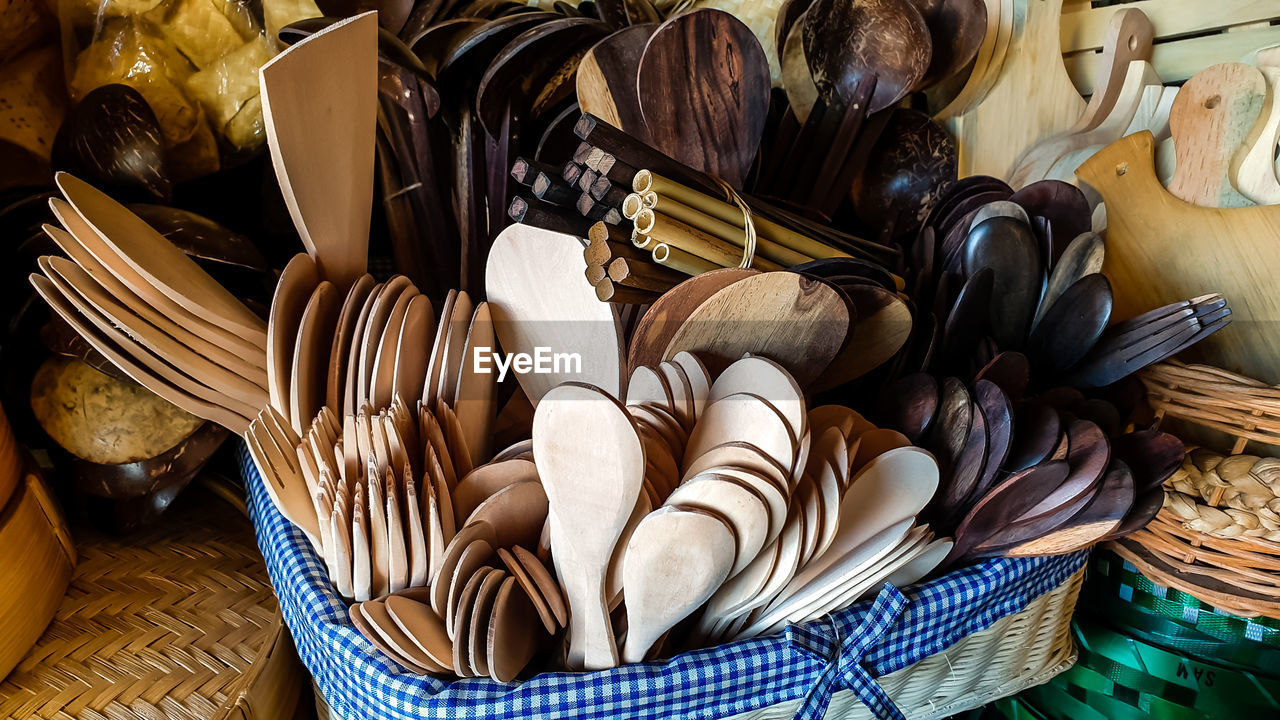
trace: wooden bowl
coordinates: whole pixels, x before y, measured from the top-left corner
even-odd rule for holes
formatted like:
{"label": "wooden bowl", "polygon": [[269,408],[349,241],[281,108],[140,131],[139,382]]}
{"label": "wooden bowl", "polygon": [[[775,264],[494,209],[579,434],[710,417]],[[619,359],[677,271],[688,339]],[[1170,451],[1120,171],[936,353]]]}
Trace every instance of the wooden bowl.
{"label": "wooden bowl", "polygon": [[61,512],[39,476],[32,470],[27,470],[6,506],[0,512],[0,677],[7,675],[29,651],[49,624],[67,589],[76,557],[76,552]]}

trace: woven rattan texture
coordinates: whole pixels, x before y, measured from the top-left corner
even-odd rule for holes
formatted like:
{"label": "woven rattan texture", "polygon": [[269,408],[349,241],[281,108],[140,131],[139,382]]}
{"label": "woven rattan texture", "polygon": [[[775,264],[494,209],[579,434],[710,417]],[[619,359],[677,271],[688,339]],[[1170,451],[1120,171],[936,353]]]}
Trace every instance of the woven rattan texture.
{"label": "woven rattan texture", "polygon": [[122,540],[86,530],[75,533],[80,556],[72,582],[51,626],[0,688],[0,718],[76,720],[203,720],[220,717],[228,701],[242,691],[246,673],[260,653],[269,651],[275,636],[276,603],[249,521],[239,510],[200,487],[182,497],[156,528]]}

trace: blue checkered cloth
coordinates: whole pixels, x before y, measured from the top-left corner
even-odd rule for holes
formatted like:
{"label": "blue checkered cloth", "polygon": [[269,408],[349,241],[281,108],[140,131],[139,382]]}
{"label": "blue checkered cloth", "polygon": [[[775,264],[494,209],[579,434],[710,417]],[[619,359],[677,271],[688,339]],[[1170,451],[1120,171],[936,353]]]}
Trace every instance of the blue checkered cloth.
{"label": "blue checkered cloth", "polygon": [[903,669],[1024,608],[1030,601],[1064,582],[1084,565],[1087,553],[1028,559],[997,559],[956,571],[903,592],[888,586],[876,598],[779,634],[682,654],[672,659],[589,673],[545,673],[520,683],[503,684],[481,678],[450,682],[410,673],[385,657],[350,624],[347,606],[330,586],[324,566],[301,532],[276,511],[244,446],[239,454],[249,497],[250,513],[276,594],[300,655],[334,714],[347,720],[506,719],[720,718],[805,698],[799,717],[819,719],[833,690],[850,688],[880,717],[899,717],[873,678]]}

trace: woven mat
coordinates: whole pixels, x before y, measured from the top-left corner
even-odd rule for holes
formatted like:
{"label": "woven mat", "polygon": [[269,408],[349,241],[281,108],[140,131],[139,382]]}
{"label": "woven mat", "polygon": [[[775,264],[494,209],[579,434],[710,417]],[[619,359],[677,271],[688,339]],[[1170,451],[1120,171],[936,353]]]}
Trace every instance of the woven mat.
{"label": "woven mat", "polygon": [[74,533],[80,555],[69,590],[47,631],[0,687],[0,718],[76,720],[206,720],[219,717],[230,698],[240,693],[243,675],[274,638],[276,603],[249,521],[240,510],[202,487],[192,486],[155,528],[121,540],[81,528]]}

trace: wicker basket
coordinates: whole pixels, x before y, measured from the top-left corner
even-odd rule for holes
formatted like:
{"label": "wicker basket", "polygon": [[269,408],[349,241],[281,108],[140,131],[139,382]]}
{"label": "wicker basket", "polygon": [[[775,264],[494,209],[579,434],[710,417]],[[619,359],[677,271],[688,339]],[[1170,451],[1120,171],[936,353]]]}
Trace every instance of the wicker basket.
{"label": "wicker basket", "polygon": [[0,503],[0,586],[4,591],[0,595],[0,674],[6,674],[19,662],[48,626],[68,586],[77,554],[61,514],[42,481],[33,473],[27,473],[9,498],[8,503]]}
{"label": "wicker basket", "polygon": [[[1280,543],[1256,535],[1276,535],[1276,515],[1272,509],[1256,501],[1243,507],[1227,507],[1223,501],[1240,490],[1217,476],[1199,499],[1183,494],[1169,497],[1156,519],[1145,529],[1110,547],[1155,581],[1177,589],[1236,615],[1280,617]],[[1149,392],[1148,400],[1164,428],[1190,440],[1237,456],[1248,451],[1257,455],[1273,455],[1280,447],[1280,389],[1210,366],[1167,362],[1148,367],[1140,375]],[[1249,475],[1252,488],[1269,488],[1270,484]]]}
{"label": "wicker basket", "polygon": [[[1082,570],[1052,591],[1042,595],[1020,612],[1004,617],[987,629],[964,638],[949,649],[877,680],[909,718],[941,718],[969,710],[1044,682],[1070,667],[1075,662],[1075,650],[1070,635],[1070,622],[1084,574]],[[851,720],[874,717],[850,691],[839,691],[833,697],[825,717]],[[731,720],[792,720],[800,704],[799,700],[733,716]],[[316,708],[321,720],[352,720],[333,713],[315,687]]]}
{"label": "wicker basket", "polygon": [[69,588],[49,628],[0,687],[0,717],[11,719],[158,720],[284,720],[293,717],[303,693],[305,676],[294,652],[242,507],[218,499],[205,487],[182,498],[155,528],[123,540],[85,531],[80,537],[80,557]]}

